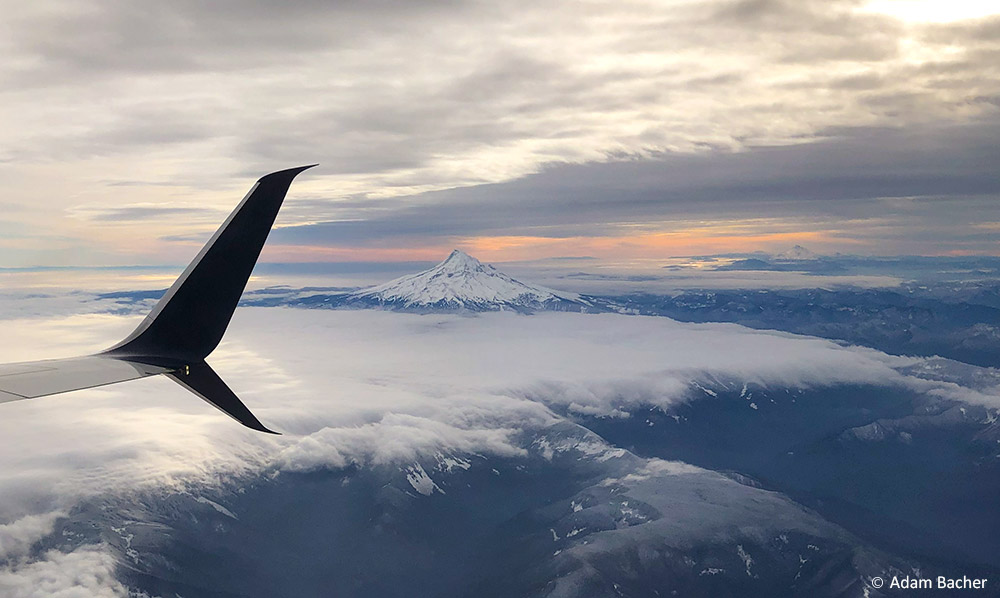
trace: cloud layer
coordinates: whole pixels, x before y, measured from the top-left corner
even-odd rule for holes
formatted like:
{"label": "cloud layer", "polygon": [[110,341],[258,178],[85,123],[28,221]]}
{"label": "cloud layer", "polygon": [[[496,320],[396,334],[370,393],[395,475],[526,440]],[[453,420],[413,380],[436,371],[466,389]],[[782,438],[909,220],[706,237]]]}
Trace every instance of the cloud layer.
{"label": "cloud layer", "polygon": [[[684,324],[661,318],[555,313],[521,316],[507,313],[421,316],[389,312],[245,308],[238,310],[226,341],[212,358],[213,365],[266,424],[285,433],[275,438],[246,430],[165,379],[158,378],[4,405],[0,426],[0,561],[0,587],[15,596],[52,595],[76,596],[83,588],[95,595],[119,596],[128,591],[113,578],[113,556],[101,545],[86,545],[69,552],[33,550],[59,519],[84,501],[105,495],[130,496],[145,493],[186,493],[280,472],[406,464],[443,455],[525,456],[525,437],[560,420],[562,412],[627,418],[631,409],[650,406],[667,407],[701,393],[699,385],[751,383],[783,389],[842,384],[891,385],[999,408],[1000,394],[990,385],[973,390],[952,381],[937,381],[925,360],[897,357],[819,339],[759,331],[723,324]],[[131,330],[136,318],[100,314],[27,318],[16,305],[8,305],[10,316],[0,321],[6,343],[0,350],[0,362],[84,353],[102,347]]]}
{"label": "cloud layer", "polygon": [[[297,469],[402,462],[443,450],[513,456],[523,453],[516,434],[553,423],[561,410],[615,415],[640,406],[667,406],[690,397],[695,385],[734,381],[786,388],[849,383],[902,386],[998,407],[990,389],[975,390],[910,374],[923,359],[896,357],[820,339],[760,331],[724,324],[685,324],[661,318],[574,314],[451,316],[417,316],[387,312],[243,308],[236,314],[230,336],[211,361],[262,420],[287,434],[275,439],[246,431],[161,378],[4,405],[3,436],[9,440],[3,455],[5,517],[12,517],[38,496],[52,494],[43,502],[65,508],[83,494],[146,486],[180,488],[192,482],[211,483],[221,471],[236,475],[273,466]],[[133,319],[111,315],[44,319],[4,320],[3,329],[21,347],[0,352],[0,361],[87,352],[130,330]]]}

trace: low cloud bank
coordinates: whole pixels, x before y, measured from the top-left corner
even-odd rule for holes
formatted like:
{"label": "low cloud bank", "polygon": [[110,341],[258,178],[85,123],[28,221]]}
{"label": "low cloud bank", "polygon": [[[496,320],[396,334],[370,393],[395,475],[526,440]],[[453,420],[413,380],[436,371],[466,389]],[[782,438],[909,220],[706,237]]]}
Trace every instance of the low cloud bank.
{"label": "low cloud bank", "polygon": [[[238,311],[228,338],[210,361],[261,419],[285,434],[274,439],[245,430],[162,377],[5,405],[0,431],[7,440],[0,452],[0,494],[5,498],[2,517],[30,515],[16,506],[41,495],[56,496],[49,503],[64,509],[61,497],[155,485],[181,489],[192,483],[210,483],[220,474],[245,474],[271,468],[337,467],[405,461],[441,450],[520,455],[517,433],[554,423],[564,409],[598,415],[624,415],[637,406],[667,406],[690,397],[695,386],[738,382],[778,388],[801,388],[839,384],[892,385],[1000,408],[995,387],[968,388],[952,380],[934,380],[922,358],[898,357],[815,338],[752,330],[732,324],[687,324],[663,318],[553,313],[527,317],[509,314],[415,316],[388,312],[245,308]],[[71,354],[101,347],[130,329],[136,318],[104,315],[1,321],[4,335],[17,341],[0,352],[2,361]]]}
{"label": "low cloud bank", "polygon": [[[163,377],[1,406],[0,434],[6,440],[0,450],[0,559],[8,563],[0,572],[0,588],[29,597],[27,579],[50,575],[54,596],[60,581],[51,572],[72,562],[87,563],[105,595],[122,595],[113,578],[100,577],[106,553],[98,546],[82,547],[71,553],[42,553],[35,561],[23,556],[72,507],[93,496],[151,491],[182,492],[267,473],[411,462],[440,453],[515,457],[525,454],[524,434],[557,422],[561,411],[624,417],[634,406],[666,406],[689,399],[697,386],[740,382],[779,388],[801,388],[840,384],[893,385],[1000,408],[998,394],[993,387],[968,388],[954,381],[934,380],[922,358],[893,357],[877,351],[782,333],[756,331],[730,324],[684,324],[664,318],[556,313],[522,316],[508,313],[420,316],[390,312],[245,308],[238,310],[227,339],[210,361],[263,422],[285,434],[277,438],[247,431]],[[92,315],[0,320],[3,337],[17,340],[0,350],[0,360],[12,361],[70,354],[103,347],[135,326],[136,317]]]}

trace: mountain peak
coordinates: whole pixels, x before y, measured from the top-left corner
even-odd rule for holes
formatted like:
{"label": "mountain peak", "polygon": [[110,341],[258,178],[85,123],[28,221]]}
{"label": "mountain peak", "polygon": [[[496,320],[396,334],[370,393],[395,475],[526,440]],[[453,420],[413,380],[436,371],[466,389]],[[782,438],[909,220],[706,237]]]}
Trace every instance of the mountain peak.
{"label": "mountain peak", "polygon": [[808,249],[800,245],[795,245],[789,250],[775,255],[776,259],[797,260],[815,259],[817,255]]}
{"label": "mountain peak", "polygon": [[469,255],[458,249],[454,249],[448,257],[437,266],[450,271],[475,270],[483,268],[483,264],[477,259]]}
{"label": "mountain peak", "polygon": [[588,304],[572,293],[564,293],[518,281],[456,248],[444,261],[425,271],[396,279],[387,283],[352,293],[351,298],[364,304],[375,303],[379,305],[422,310],[431,309],[486,311],[513,309],[521,311],[531,311],[537,309],[579,309]]}

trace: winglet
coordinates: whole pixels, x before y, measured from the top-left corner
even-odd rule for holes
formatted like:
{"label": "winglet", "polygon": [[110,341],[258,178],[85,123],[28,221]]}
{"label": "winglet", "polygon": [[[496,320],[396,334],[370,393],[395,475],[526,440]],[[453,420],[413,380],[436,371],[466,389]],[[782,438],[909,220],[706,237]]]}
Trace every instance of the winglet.
{"label": "winglet", "polygon": [[122,341],[100,355],[132,362],[159,364],[174,369],[168,376],[246,426],[262,432],[275,433],[263,426],[204,360],[218,345],[226,330],[291,183],[297,174],[316,165],[310,165],[275,172],[261,177],[200,252],[136,329]]}
{"label": "winglet", "polygon": [[202,361],[191,365],[186,365],[182,368],[167,374],[167,376],[228,415],[245,426],[258,431],[273,434],[279,434],[264,426],[250,411],[210,366],[206,362]]}
{"label": "winglet", "polygon": [[275,172],[261,177],[250,191],[138,327],[126,339],[104,352],[109,355],[136,358],[147,357],[170,358],[185,362],[202,360],[216,348],[226,330],[291,182],[297,174],[316,165],[310,165]]}

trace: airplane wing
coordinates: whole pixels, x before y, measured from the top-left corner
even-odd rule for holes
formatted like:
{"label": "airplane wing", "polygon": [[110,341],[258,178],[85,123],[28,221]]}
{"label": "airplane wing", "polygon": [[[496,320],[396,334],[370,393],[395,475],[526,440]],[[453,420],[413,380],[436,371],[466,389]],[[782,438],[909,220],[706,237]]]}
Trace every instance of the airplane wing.
{"label": "airplane wing", "polygon": [[0,365],[0,403],[33,398],[164,374],[247,427],[264,432],[275,433],[262,425],[204,359],[219,345],[294,176],[314,165],[275,172],[260,178],[236,208],[138,327],[122,341],[101,353],[82,357]]}
{"label": "airplane wing", "polygon": [[100,356],[82,357],[0,365],[0,403],[44,396],[131,380],[174,371],[166,367],[151,365]]}

